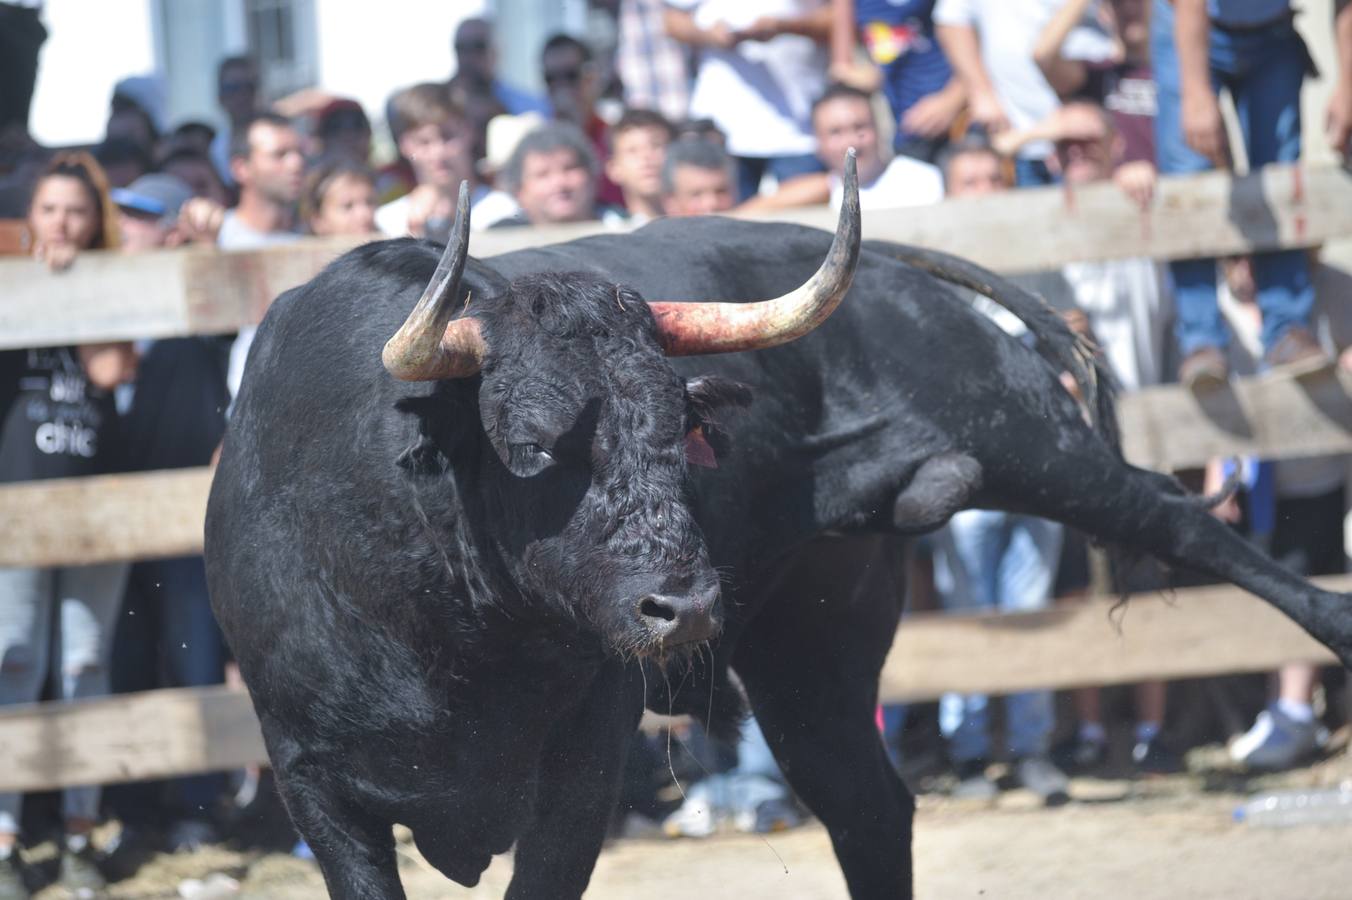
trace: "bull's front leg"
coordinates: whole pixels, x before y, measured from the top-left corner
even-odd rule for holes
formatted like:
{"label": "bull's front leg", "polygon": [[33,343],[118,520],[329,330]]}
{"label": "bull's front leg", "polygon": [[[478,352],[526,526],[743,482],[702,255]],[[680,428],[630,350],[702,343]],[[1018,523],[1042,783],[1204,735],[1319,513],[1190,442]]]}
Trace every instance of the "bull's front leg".
{"label": "bull's front leg", "polygon": [[585,700],[574,715],[561,722],[543,750],[534,819],[516,846],[513,877],[506,895],[509,900],[532,900],[581,897],[588,883],[605,837],[608,823],[617,801],[628,747],[643,711],[643,691],[637,666],[627,666],[616,659],[605,664]]}

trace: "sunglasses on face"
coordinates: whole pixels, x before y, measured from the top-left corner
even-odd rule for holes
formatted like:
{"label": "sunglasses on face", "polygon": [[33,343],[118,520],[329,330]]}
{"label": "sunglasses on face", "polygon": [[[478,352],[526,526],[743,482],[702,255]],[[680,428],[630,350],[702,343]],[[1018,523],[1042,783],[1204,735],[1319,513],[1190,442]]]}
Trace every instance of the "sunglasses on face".
{"label": "sunglasses on face", "polygon": [[544,79],[547,85],[574,85],[580,82],[582,75],[582,71],[579,67],[574,69],[560,70],[552,72],[545,72]]}
{"label": "sunglasses on face", "polygon": [[463,42],[457,42],[454,47],[458,53],[481,53],[485,52],[489,49],[490,45],[487,40],[468,40]]}
{"label": "sunglasses on face", "polygon": [[256,91],[256,82],[250,81],[228,81],[220,83],[219,92],[224,94],[250,93]]}
{"label": "sunglasses on face", "polygon": [[334,116],[326,120],[321,129],[322,133],[353,132],[363,132],[369,130],[367,122],[361,117],[354,115],[346,115],[344,116]]}

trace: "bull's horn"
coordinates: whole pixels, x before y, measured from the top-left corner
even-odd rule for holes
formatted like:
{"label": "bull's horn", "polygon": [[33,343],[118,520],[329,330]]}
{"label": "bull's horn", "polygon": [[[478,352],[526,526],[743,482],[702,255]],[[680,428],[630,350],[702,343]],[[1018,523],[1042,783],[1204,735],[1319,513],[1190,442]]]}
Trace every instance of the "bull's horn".
{"label": "bull's horn", "polygon": [[466,377],[479,372],[486,348],[478,320],[469,316],[450,321],[467,258],[470,219],[468,182],[461,182],[455,220],[446,246],[433,277],[406,321],[384,347],[381,357],[385,368],[399,380],[421,381]]}
{"label": "bull's horn", "polygon": [[658,325],[658,339],[667,355],[675,356],[762,349],[786,343],[810,332],[828,318],[845,295],[852,281],[859,255],[861,232],[855,152],[852,147],[846,154],[843,197],[834,239],[823,264],[805,284],[784,296],[771,300],[749,303],[655,301],[649,304]]}

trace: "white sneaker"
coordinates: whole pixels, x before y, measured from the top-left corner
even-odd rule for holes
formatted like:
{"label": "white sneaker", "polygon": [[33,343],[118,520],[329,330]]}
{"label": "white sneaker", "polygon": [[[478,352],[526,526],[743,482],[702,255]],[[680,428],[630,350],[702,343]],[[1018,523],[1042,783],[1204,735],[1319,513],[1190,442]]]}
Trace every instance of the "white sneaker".
{"label": "white sneaker", "polygon": [[718,826],[716,810],[706,797],[699,796],[687,798],[683,805],[665,819],[662,826],[663,833],[672,838],[683,837],[703,838],[715,834]]}
{"label": "white sneaker", "polygon": [[1253,770],[1278,770],[1292,767],[1311,757],[1327,740],[1327,732],[1317,721],[1301,722],[1289,717],[1274,704],[1259,714],[1250,730],[1231,743],[1229,753],[1233,761]]}

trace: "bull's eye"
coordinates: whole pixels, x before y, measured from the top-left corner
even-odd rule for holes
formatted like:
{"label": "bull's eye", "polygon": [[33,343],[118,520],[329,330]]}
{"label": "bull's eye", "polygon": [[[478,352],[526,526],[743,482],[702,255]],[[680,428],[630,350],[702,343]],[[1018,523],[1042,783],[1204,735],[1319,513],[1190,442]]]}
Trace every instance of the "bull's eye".
{"label": "bull's eye", "polygon": [[542,471],[554,463],[554,457],[551,452],[539,444],[526,442],[510,444],[511,469],[514,474],[523,477],[530,477]]}

